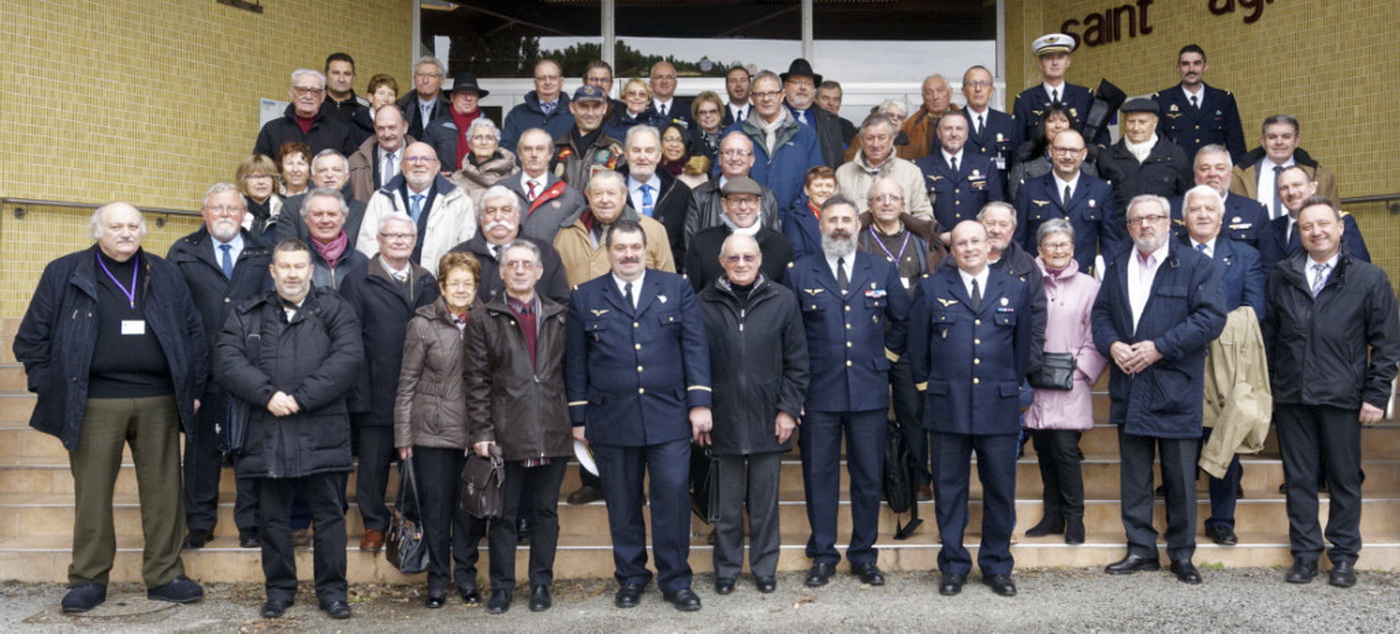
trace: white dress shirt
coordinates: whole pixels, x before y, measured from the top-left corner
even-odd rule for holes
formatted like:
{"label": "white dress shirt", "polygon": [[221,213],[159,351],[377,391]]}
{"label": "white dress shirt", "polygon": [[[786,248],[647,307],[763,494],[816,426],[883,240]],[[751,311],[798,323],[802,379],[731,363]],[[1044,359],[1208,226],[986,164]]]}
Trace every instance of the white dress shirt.
{"label": "white dress shirt", "polygon": [[[854,252],[844,257],[844,268],[848,282],[852,279],[853,269],[853,263],[857,253]],[[840,279],[838,272],[837,258],[826,253],[826,260],[833,277],[838,280]]]}
{"label": "white dress shirt", "polygon": [[1215,246],[1219,238],[1218,235],[1207,242],[1200,242],[1193,238],[1190,239],[1191,247],[1199,251],[1199,245],[1205,244],[1206,248],[1202,253],[1208,257],[1214,259]]}
{"label": "white dress shirt", "polygon": [[215,262],[222,267],[222,261],[223,253],[221,246],[227,243],[231,247],[229,252],[232,262],[237,263],[239,256],[244,248],[244,240],[240,231],[233,239],[227,242],[223,242],[219,240],[211,234],[211,244],[214,252]]}
{"label": "white dress shirt", "polygon": [[1170,242],[1170,237],[1160,248],[1150,254],[1151,261],[1149,266],[1144,269],[1141,253],[1138,249],[1133,248],[1129,258],[1127,270],[1127,284],[1129,300],[1133,319],[1132,323],[1135,332],[1145,306],[1151,295],[1151,291],[1155,276],[1162,263],[1169,254]]}
{"label": "white dress shirt", "polygon": [[[1319,263],[1311,257],[1306,260],[1305,273],[1309,289],[1313,289],[1316,284],[1318,272],[1314,266]],[[1324,283],[1334,271],[1339,260],[1340,251],[1322,263],[1327,265],[1325,273]]]}
{"label": "white dress shirt", "polygon": [[1281,164],[1276,164],[1267,156],[1258,162],[1258,177],[1257,200],[1264,205],[1271,220],[1287,214],[1287,209],[1280,204],[1280,213],[1274,214],[1274,207],[1277,196],[1276,175],[1274,169],[1275,165],[1286,168],[1295,164],[1293,156]]}
{"label": "white dress shirt", "polygon": [[653,205],[653,212],[660,198],[661,180],[654,172],[650,179],[644,182],[637,179],[633,176],[629,175],[627,178],[627,185],[631,202],[635,210],[640,214],[648,216],[654,215],[644,212],[642,188],[643,185],[649,186]]}
{"label": "white dress shirt", "polygon": [[632,287],[633,303],[632,308],[635,311],[640,300],[640,295],[645,276],[645,268],[642,273],[636,280],[628,282],[620,278],[615,274],[611,274],[612,279],[616,285],[620,295],[625,299],[627,295],[625,288],[629,283]]}
{"label": "white dress shirt", "polygon": [[972,288],[972,284],[974,280],[977,282],[979,293],[984,300],[986,296],[987,283],[989,276],[990,266],[984,266],[978,275],[972,275],[958,267],[959,276],[970,299],[973,293]]}

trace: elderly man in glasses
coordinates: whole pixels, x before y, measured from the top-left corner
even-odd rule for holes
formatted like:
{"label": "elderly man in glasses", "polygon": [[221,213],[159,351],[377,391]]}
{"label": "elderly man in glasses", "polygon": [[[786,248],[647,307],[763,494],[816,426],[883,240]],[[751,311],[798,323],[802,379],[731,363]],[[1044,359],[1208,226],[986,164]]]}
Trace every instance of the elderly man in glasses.
{"label": "elderly man in glasses", "polygon": [[734,234],[746,235],[755,239],[763,256],[761,271],[766,278],[775,283],[781,283],[787,267],[794,259],[793,249],[789,240],[781,233],[763,225],[759,221],[763,190],[761,186],[750,178],[741,176],[727,181],[721,189],[723,195],[722,202],[725,214],[720,225],[702,231],[694,237],[691,250],[687,253],[686,272],[697,293],[725,274],[719,256],[727,238]]}

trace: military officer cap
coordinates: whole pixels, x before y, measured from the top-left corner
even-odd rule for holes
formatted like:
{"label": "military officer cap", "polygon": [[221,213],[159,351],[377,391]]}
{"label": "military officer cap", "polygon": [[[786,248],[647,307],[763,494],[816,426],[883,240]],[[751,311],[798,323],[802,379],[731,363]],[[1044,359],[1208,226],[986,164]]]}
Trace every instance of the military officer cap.
{"label": "military officer cap", "polygon": [[607,96],[605,92],[599,87],[590,85],[584,85],[575,91],[572,101],[581,103],[586,102],[607,102]]}
{"label": "military officer cap", "polygon": [[1061,33],[1050,33],[1042,36],[1033,41],[1032,47],[1033,53],[1038,56],[1055,53],[1071,53],[1076,47],[1076,42],[1075,37]]}
{"label": "military officer cap", "polygon": [[721,189],[721,193],[725,197],[736,194],[743,194],[757,196],[762,196],[762,191],[761,186],[751,178],[744,176],[728,179]]}
{"label": "military officer cap", "polygon": [[1158,104],[1155,100],[1144,97],[1139,97],[1128,100],[1121,108],[1121,111],[1125,113],[1134,113],[1145,112],[1160,116],[1160,108]]}

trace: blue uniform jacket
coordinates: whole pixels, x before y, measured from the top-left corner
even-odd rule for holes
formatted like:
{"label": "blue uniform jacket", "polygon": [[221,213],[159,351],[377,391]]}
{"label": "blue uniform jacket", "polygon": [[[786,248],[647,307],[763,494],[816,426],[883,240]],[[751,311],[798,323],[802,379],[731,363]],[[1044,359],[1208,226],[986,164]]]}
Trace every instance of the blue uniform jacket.
{"label": "blue uniform jacket", "polygon": [[[1013,111],[1015,137],[1012,148],[1017,148],[1025,141],[1031,139],[1041,120],[1042,113],[1051,105],[1049,96],[1044,89],[1043,84],[1039,82],[1020,93],[1015,99]],[[1094,100],[1092,93],[1088,88],[1066,82],[1061,87],[1061,103],[1069,109],[1072,127],[1083,134],[1086,125],[1085,118],[1089,112]],[[1086,139],[1090,144],[1106,147],[1112,142],[1106,124],[1092,140]]]}
{"label": "blue uniform jacket", "polygon": [[[1268,222],[1267,210],[1257,200],[1236,194],[1228,194],[1225,199],[1221,235],[1258,249],[1258,241],[1264,225]],[[1184,221],[1184,196],[1169,198],[1174,229],[1180,238],[1188,235]]]}
{"label": "blue uniform jacket", "polygon": [[610,273],[578,286],[572,295],[568,319],[565,376],[571,422],[575,426],[586,425],[589,441],[620,446],[648,446],[690,438],[689,408],[711,406],[709,355],[702,314],[690,284],[679,275],[648,268],[645,274],[635,310],[627,303]]}
{"label": "blue uniform jacket", "polygon": [[810,380],[805,406],[808,411],[840,412],[885,409],[889,403],[889,367],[905,351],[910,297],[903,287],[896,267],[883,259],[857,250],[846,294],[844,298],[823,252],[809,255],[794,264],[783,282],[798,296],[808,343]]}
{"label": "blue uniform jacket", "polygon": [[924,426],[935,432],[965,434],[1019,434],[1019,389],[1028,371],[1032,334],[1032,286],[1002,271],[990,270],[979,308],[975,310],[957,269],[940,267],[939,272],[919,282],[910,319],[909,356],[914,380],[925,395]]}
{"label": "blue uniform jacket", "polygon": [[1150,295],[1135,330],[1128,292],[1129,257],[1137,257],[1135,249],[1124,249],[1109,261],[1091,316],[1095,345],[1106,358],[1112,359],[1111,344],[1120,341],[1131,344],[1152,339],[1163,358],[1135,375],[1125,375],[1116,363],[1110,362],[1110,422],[1124,426],[1124,431],[1135,435],[1162,438],[1199,438],[1202,434],[1204,363],[1209,343],[1220,335],[1226,320],[1218,267],[1197,251],[1172,242],[1167,258],[1157,268]]}
{"label": "blue uniform jacket", "polygon": [[1178,84],[1151,96],[1161,109],[1158,133],[1181,148],[1192,162],[1199,148],[1209,144],[1218,144],[1226,147],[1233,161],[1238,162],[1242,160],[1247,151],[1243,134],[1242,125],[1235,98],[1229,92],[1203,84],[1204,90],[1199,109],[1192,106],[1183,91]]}
{"label": "blue uniform jacket", "polygon": [[[1260,259],[1258,251],[1248,245],[1227,239],[1223,232],[1216,239],[1212,258],[1219,269],[1224,308],[1227,313],[1241,306],[1249,306],[1253,308],[1258,319],[1262,321],[1265,317],[1266,301],[1265,289],[1266,281],[1259,263]],[[1180,243],[1189,248],[1191,244],[1188,238],[1183,238]]]}
{"label": "blue uniform jacket", "polygon": [[939,148],[929,155],[914,162],[923,173],[929,197],[932,202],[934,215],[942,229],[950,229],[963,220],[975,219],[978,213],[987,202],[1004,200],[1002,181],[991,159],[965,150],[959,160],[958,172],[954,173]]}
{"label": "blue uniform jacket", "polygon": [[[1276,266],[1293,254],[1301,249],[1300,237],[1295,229],[1289,237],[1289,216],[1282,216],[1266,223],[1259,233],[1258,248],[1260,256],[1262,274],[1267,280]],[[1342,246],[1348,255],[1367,263],[1371,262],[1368,249],[1353,216],[1346,214],[1343,218],[1343,227]]]}
{"label": "blue uniform jacket", "polygon": [[1125,246],[1125,227],[1113,201],[1112,189],[1108,182],[1081,172],[1067,208],[1062,202],[1063,192],[1058,192],[1053,172],[1029,180],[1018,189],[1014,203],[1018,216],[1015,238],[1030,254],[1038,251],[1037,230],[1043,222],[1056,218],[1067,218],[1075,231],[1075,258],[1080,270],[1087,273],[1092,270],[1096,254],[1101,252],[1107,260]]}
{"label": "blue uniform jacket", "polygon": [[1010,114],[989,107],[985,113],[985,126],[979,133],[974,132],[976,115],[965,106],[962,111],[968,118],[968,138],[964,147],[965,151],[975,153],[991,160],[1001,176],[1003,192],[1006,190],[1006,178],[1016,146],[1012,145],[1015,134],[1015,122]]}

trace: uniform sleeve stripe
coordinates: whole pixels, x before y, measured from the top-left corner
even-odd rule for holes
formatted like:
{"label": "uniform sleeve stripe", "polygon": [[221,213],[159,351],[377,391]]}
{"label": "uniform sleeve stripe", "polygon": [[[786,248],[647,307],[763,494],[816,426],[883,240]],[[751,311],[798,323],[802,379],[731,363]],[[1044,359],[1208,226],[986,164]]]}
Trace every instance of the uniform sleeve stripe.
{"label": "uniform sleeve stripe", "polygon": [[917,383],[915,387],[919,391],[926,391],[928,386],[928,382]]}
{"label": "uniform sleeve stripe", "polygon": [[590,403],[586,400],[581,401],[573,401],[568,403],[568,407],[587,405]]}
{"label": "uniform sleeve stripe", "polygon": [[886,348],[884,352],[887,359],[892,362],[899,362],[900,356],[896,354],[887,348]]}
{"label": "uniform sleeve stripe", "polygon": [[691,390],[702,390],[707,392],[711,392],[713,390],[707,386],[690,386],[686,389]]}

